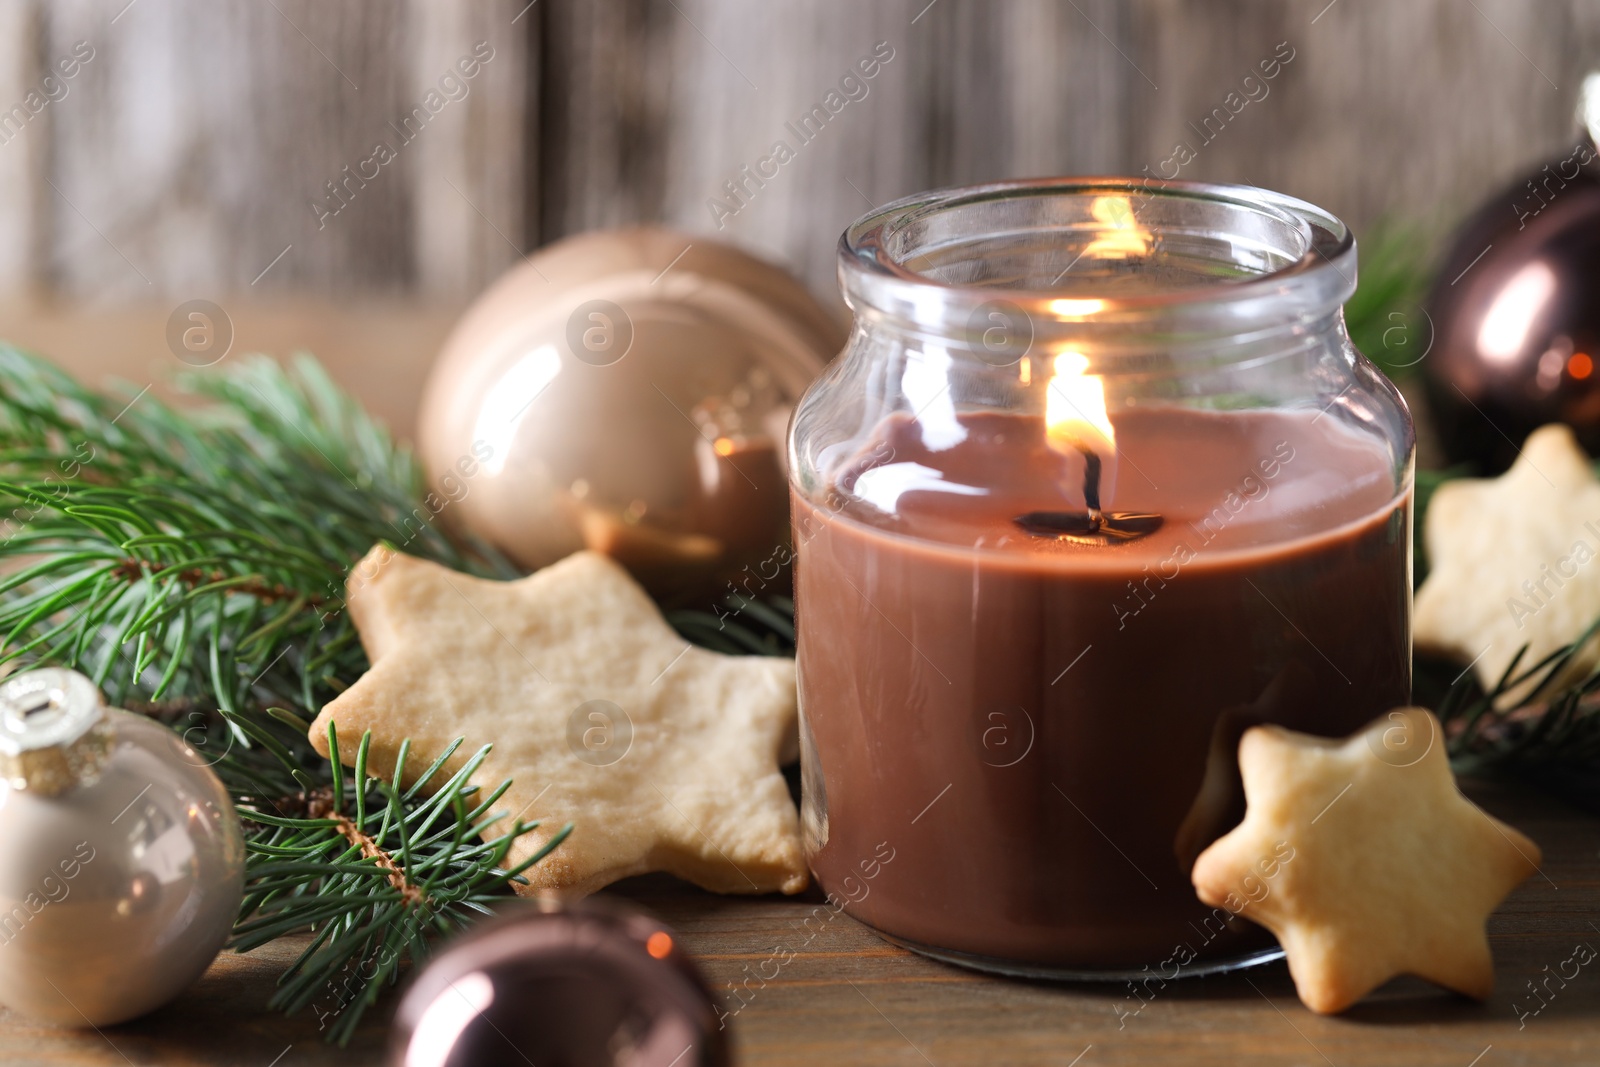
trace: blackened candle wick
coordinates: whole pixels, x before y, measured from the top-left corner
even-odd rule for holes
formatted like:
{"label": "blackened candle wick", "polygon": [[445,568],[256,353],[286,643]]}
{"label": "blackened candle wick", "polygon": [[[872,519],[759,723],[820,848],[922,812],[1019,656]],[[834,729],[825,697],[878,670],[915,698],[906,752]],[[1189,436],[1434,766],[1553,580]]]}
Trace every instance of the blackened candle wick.
{"label": "blackened candle wick", "polygon": [[1086,506],[1084,512],[1034,511],[1018,516],[1013,520],[1016,525],[1031,534],[1059,538],[1085,543],[1111,543],[1135,540],[1154,532],[1162,526],[1163,518],[1156,514],[1115,512],[1107,513],[1102,510],[1100,494],[1103,462],[1098,453],[1084,444],[1072,442],[1085,460],[1083,491]]}
{"label": "blackened candle wick", "polygon": [[1100,498],[1100,484],[1102,473],[1102,460],[1096,451],[1084,445],[1080,444],[1076,446],[1085,459],[1083,490],[1086,507],[1091,517],[1092,524],[1098,526],[1102,512]]}

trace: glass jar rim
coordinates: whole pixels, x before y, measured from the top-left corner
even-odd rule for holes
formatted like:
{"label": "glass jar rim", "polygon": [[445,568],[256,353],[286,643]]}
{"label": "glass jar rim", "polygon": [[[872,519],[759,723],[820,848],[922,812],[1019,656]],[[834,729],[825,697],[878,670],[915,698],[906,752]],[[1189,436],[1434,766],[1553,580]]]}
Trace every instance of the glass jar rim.
{"label": "glass jar rim", "polygon": [[[838,272],[846,300],[857,313],[867,310],[938,333],[955,333],[998,304],[1025,315],[1035,331],[1096,332],[1097,328],[1167,332],[1229,332],[1323,317],[1339,309],[1355,289],[1356,243],[1347,226],[1335,216],[1305,201],[1253,186],[1121,177],[1063,177],[1015,180],[925,192],[891,202],[859,218],[841,235]],[[1252,270],[1235,261],[1235,275],[1200,278],[1191,284],[1145,286],[1132,292],[1081,284],[1071,287],[957,282],[907,264],[910,260],[960,246],[958,242],[922,245],[924,239],[952,236],[960,212],[997,215],[1028,199],[1046,205],[1040,225],[990,234],[996,238],[1048,232],[1064,220],[1047,202],[1073,200],[1081,204],[1120,203],[1127,219],[1114,224],[1157,235],[1161,223],[1146,227],[1140,216],[1171,210],[1216,216],[1215,243],[1219,249],[1237,235],[1273,261],[1268,269]],[[1252,233],[1236,235],[1220,223],[1246,224]]]}

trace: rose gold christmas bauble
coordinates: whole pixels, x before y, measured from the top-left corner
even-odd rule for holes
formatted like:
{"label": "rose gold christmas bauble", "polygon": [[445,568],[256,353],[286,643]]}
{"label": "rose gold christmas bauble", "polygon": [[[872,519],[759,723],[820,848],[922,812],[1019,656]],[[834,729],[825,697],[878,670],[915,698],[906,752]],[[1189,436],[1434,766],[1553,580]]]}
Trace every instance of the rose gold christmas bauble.
{"label": "rose gold christmas bauble", "polygon": [[727,244],[658,228],[588,232],[548,246],[505,275],[466,312],[448,339],[425,390],[419,420],[419,446],[436,494],[429,504],[442,520],[482,538],[525,568],[536,569],[585,547],[609,553],[667,602],[707,604],[743,573],[774,573],[789,531],[783,441],[792,405],[844,341],[844,327],[792,276]]}

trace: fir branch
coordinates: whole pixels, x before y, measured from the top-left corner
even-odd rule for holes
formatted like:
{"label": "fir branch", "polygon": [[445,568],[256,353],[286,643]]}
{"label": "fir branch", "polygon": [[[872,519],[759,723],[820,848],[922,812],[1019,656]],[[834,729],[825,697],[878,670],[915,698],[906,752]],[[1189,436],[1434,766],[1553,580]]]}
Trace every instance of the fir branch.
{"label": "fir branch", "polygon": [[272,1006],[291,1012],[315,1005],[331,1040],[344,1041],[405,960],[426,952],[427,939],[465,924],[565,835],[514,870],[503,867],[512,842],[531,827],[518,820],[486,842],[478,835],[504,813],[491,811],[508,784],[481,798],[468,780],[487,748],[425,796],[422,787],[440,775],[448,752],[409,786],[367,777],[365,737],[352,772],[319,756],[307,743],[307,722],[324,702],[356,680],[368,664],[341,600],[347,569],[378,540],[473,575],[508,576],[512,568],[484,549],[456,544],[431,520],[417,463],[306,357],[287,371],[262,357],[185,376],[184,384],[212,403],[183,413],[140,391],[113,398],[85,389],[50,363],[0,345],[0,666],[60,664],[89,673],[113,704],[152,713],[208,758],[234,798],[248,837],[246,898],[232,944],[242,951],[291,932],[311,931],[311,944],[284,976]]}
{"label": "fir branch", "polygon": [[491,812],[510,782],[482,798],[468,781],[490,751],[485,745],[430,795],[427,790],[455,749],[443,753],[409,786],[402,785],[410,745],[403,744],[390,781],[365,774],[371,734],[363,735],[352,770],[339,768],[337,733],[330,725],[331,782],[301,793],[297,812],[246,810],[245,817],[262,828],[247,842],[252,862],[242,920],[235,928],[234,948],[244,952],[291,933],[315,930],[312,941],[284,975],[270,1006],[289,1012],[312,1009],[331,1041],[346,1042],[366,1009],[398,978],[402,961],[426,953],[427,934],[447,933],[466,924],[504,894],[505,886],[559,845],[571,828],[566,827],[524,863],[505,870],[506,855],[516,838],[538,825],[517,821],[491,840],[479,841],[479,833],[503,813]]}

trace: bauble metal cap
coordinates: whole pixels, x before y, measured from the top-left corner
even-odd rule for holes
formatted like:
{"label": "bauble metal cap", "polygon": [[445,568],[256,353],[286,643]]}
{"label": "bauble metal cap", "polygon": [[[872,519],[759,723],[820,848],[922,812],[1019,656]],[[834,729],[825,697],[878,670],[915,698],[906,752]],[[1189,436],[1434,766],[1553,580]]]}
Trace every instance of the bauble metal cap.
{"label": "bauble metal cap", "polygon": [[67,668],[44,668],[21,673],[0,684],[0,770],[9,786],[48,795],[58,794],[92,775],[105,755],[106,737],[100,726],[104,718],[102,696],[90,678]]}

